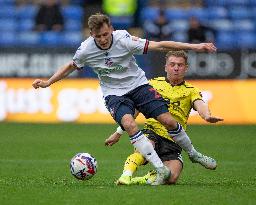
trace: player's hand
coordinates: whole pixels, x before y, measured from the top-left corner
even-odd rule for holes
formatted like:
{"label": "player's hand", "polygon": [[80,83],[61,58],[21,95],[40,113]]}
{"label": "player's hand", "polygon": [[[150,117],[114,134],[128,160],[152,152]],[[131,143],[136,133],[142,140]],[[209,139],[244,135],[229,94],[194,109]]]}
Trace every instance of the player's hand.
{"label": "player's hand", "polygon": [[208,52],[213,53],[211,52],[216,52],[217,48],[215,47],[213,43],[202,43],[198,44],[194,44],[194,46],[193,50],[199,52]]}
{"label": "player's hand", "polygon": [[210,117],[206,117],[205,120],[206,121],[210,123],[215,123],[221,121],[225,120],[224,119],[219,117],[213,116],[208,116]]}
{"label": "player's hand", "polygon": [[50,84],[49,85],[48,81],[44,81],[40,79],[36,79],[32,84],[32,86],[36,89],[41,88],[39,87],[44,88],[45,88],[49,86]]}
{"label": "player's hand", "polygon": [[121,136],[119,133],[115,132],[115,133],[110,136],[110,137],[105,140],[105,146],[111,146],[117,143],[119,140]]}

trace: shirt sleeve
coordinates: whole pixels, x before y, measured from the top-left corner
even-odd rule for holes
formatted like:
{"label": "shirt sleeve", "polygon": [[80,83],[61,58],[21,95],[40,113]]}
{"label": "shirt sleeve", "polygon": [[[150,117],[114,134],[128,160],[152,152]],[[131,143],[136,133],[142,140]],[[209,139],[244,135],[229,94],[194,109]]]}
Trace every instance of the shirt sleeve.
{"label": "shirt sleeve", "polygon": [[191,93],[191,102],[193,109],[194,107],[194,102],[197,100],[203,100],[202,97],[201,91],[197,88],[194,88],[192,92]]}
{"label": "shirt sleeve", "polygon": [[86,47],[83,42],[80,47],[77,50],[73,58],[73,62],[79,69],[83,69],[85,67],[86,63]]}
{"label": "shirt sleeve", "polygon": [[126,32],[125,36],[122,40],[129,51],[133,54],[141,55],[142,54],[146,54],[148,50],[148,46],[149,42],[147,39],[142,39],[138,37],[132,36],[127,32]]}

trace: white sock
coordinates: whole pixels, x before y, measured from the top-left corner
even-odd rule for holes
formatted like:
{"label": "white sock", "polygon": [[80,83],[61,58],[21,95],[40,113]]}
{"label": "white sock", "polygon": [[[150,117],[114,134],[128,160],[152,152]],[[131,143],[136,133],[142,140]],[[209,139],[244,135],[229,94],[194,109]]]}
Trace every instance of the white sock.
{"label": "white sock", "polygon": [[172,138],[183,150],[187,152],[189,156],[193,155],[196,151],[190,139],[182,127],[178,122],[177,124],[177,129],[168,131]]}
{"label": "white sock", "polygon": [[123,170],[122,176],[132,176],[133,174],[133,172],[129,170],[125,170],[124,172]]}
{"label": "white sock", "polygon": [[140,131],[135,134],[136,135],[130,136],[130,140],[133,145],[148,161],[152,163],[152,164],[155,168],[159,168],[164,166],[163,162],[161,160],[154,149],[152,144],[150,142],[147,137],[145,137],[143,133]]}

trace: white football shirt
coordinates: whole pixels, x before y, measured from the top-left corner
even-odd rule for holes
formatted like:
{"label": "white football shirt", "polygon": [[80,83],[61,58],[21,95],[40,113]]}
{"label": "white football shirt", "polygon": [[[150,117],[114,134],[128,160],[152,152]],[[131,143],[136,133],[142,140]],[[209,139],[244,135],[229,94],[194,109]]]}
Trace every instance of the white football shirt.
{"label": "white football shirt", "polygon": [[143,70],[137,65],[135,59],[134,54],[143,54],[147,53],[148,45],[148,40],[144,39],[137,38],[133,38],[126,30],[117,30],[112,33],[112,43],[109,49],[101,49],[96,43],[93,37],[89,37],[83,42],[74,55],[73,60],[77,67],[82,68],[85,66],[90,66],[97,74],[100,81],[100,85],[104,96],[105,97],[109,95],[115,95],[120,96],[125,94],[141,85],[149,83]]}

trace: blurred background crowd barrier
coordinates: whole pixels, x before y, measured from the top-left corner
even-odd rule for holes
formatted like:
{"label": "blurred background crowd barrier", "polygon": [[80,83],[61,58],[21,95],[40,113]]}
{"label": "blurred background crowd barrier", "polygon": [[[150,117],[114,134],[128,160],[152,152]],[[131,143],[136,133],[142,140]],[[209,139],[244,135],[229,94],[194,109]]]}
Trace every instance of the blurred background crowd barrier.
{"label": "blurred background crowd barrier", "polygon": [[[90,35],[87,25],[87,20],[90,15],[97,12],[103,12],[110,16],[115,29],[126,29],[133,35],[152,40],[172,40],[184,42],[214,42],[218,48],[218,53],[210,54],[189,52],[189,70],[186,78],[198,84],[201,89],[210,91],[215,102],[210,105],[215,108],[215,104],[219,106],[217,110],[220,115],[229,108],[221,108],[225,105],[236,105],[227,118],[232,115],[234,120],[226,120],[227,123],[256,123],[252,115],[256,116],[256,109],[250,106],[255,100],[254,94],[256,71],[256,0],[113,0],[0,0],[0,101],[1,105],[0,120],[26,121],[26,119],[41,119],[41,121],[69,121],[90,122],[92,115],[83,115],[77,118],[63,119],[57,117],[60,94],[56,94],[58,89],[53,88],[52,92],[54,110],[47,114],[42,114],[42,110],[33,117],[25,111],[14,112],[11,108],[7,108],[11,104],[19,106],[19,96],[24,92],[35,93],[31,90],[31,83],[34,77],[42,77],[47,78],[53,74],[59,66],[71,60],[80,43]],[[138,63],[149,78],[165,75],[164,70],[165,54],[151,52],[147,55],[136,56]],[[97,80],[89,81],[97,77],[89,67],[72,75],[75,85],[82,89],[91,89],[92,84],[98,93]],[[105,114],[95,118],[95,122],[108,121],[112,122],[110,117]],[[33,107],[32,101],[25,100],[22,106],[29,105]],[[63,86],[68,90],[69,81],[63,82],[59,86]],[[28,94],[26,98],[33,99],[33,95]],[[237,115],[241,115],[241,119],[237,120]],[[237,91],[237,86],[241,87],[241,90]],[[200,122],[192,119],[193,123]],[[87,81],[94,82],[87,85]],[[216,85],[219,90],[215,90]]]}

